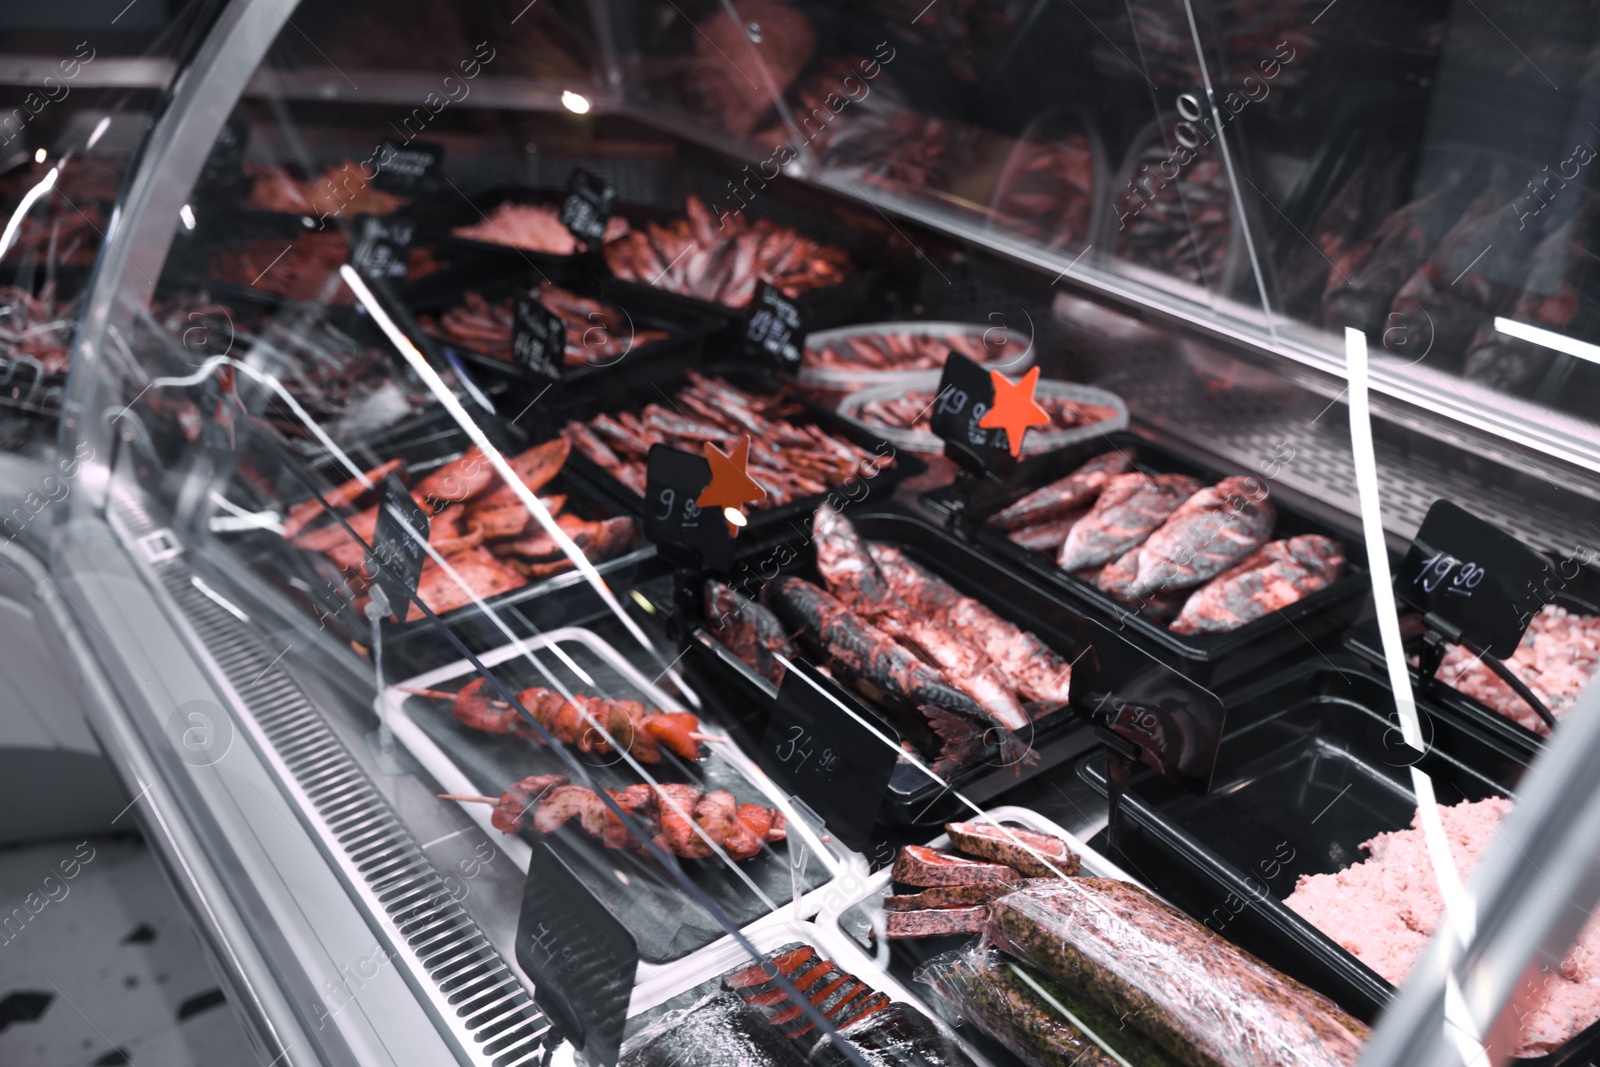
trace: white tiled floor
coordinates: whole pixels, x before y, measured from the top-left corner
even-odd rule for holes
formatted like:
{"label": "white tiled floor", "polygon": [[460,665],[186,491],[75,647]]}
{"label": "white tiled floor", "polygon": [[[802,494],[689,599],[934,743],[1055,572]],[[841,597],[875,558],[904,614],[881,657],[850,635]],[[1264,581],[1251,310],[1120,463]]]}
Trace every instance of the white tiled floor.
{"label": "white tiled floor", "polygon": [[[93,839],[84,847],[73,841],[0,851],[0,921],[11,916],[10,927],[0,928],[0,1063],[8,1067],[86,1067],[128,1063],[143,1067],[244,1067],[256,1061],[175,899],[141,840]],[[91,855],[70,881],[61,881],[59,863]],[[21,908],[24,924],[13,911]]]}

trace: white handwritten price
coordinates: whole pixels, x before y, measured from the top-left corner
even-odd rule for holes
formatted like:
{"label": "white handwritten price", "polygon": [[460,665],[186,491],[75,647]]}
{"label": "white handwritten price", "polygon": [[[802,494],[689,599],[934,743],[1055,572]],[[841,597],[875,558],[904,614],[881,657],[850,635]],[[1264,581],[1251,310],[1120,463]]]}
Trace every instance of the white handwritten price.
{"label": "white handwritten price", "polygon": [[556,931],[550,930],[542,920],[530,939],[531,943],[538,948],[546,961],[564,973],[574,973],[582,960],[571,945],[561,945]]}
{"label": "white handwritten price", "polygon": [[[656,517],[657,521],[665,522],[671,519],[677,498],[676,490],[665,487],[658,495],[658,501],[662,506],[662,512]],[[684,500],[683,515],[679,525],[685,528],[697,527],[701,510],[695,499],[688,498]]]}
{"label": "white handwritten price", "polygon": [[1469,597],[1485,576],[1486,570],[1472,561],[1464,562],[1441,551],[1424,561],[1421,571],[1413,581],[1413,585],[1421,585],[1425,592],[1433,593],[1449,578],[1449,584],[1445,588],[1446,593]]}
{"label": "white handwritten price", "polygon": [[830,774],[838,768],[840,757],[832,752],[831,748],[824,748],[820,754],[815,753],[815,743],[802,726],[790,726],[789,737],[775,747],[774,751],[780,762],[786,765],[794,762],[794,769],[797,773],[803,769],[805,763],[816,757],[815,772],[823,774]]}

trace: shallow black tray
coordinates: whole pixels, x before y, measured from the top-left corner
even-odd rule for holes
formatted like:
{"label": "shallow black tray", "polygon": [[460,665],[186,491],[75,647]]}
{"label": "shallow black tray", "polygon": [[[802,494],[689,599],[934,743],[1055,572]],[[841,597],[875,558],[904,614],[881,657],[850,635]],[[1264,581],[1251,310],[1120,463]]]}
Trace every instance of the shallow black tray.
{"label": "shallow black tray", "polygon": [[[1416,808],[1407,770],[1414,754],[1401,742],[1386,681],[1352,657],[1340,656],[1331,668],[1319,661],[1275,676],[1229,700],[1229,724],[1211,793],[1202,797],[1186,795],[1152,773],[1136,771],[1123,802],[1123,820],[1112,843],[1105,830],[1090,841],[1183,910],[1270,964],[1333,998],[1350,1013],[1371,1021],[1397,992],[1388,982],[1284,904],[1301,874],[1334,873],[1366,858],[1359,845],[1376,834],[1409,827]],[[1417,765],[1431,776],[1441,805],[1511,794],[1525,768],[1517,755],[1460,722],[1428,714],[1423,721],[1429,749]],[[1548,1057],[1519,1061],[1550,1066],[1592,1057],[1600,1048],[1599,1023]],[[1104,769],[1096,757],[1081,762],[1080,775],[1104,793]]]}
{"label": "shallow black tray", "polygon": [[[851,513],[851,519],[862,538],[900,548],[908,558],[1041,639],[1070,662],[1078,658],[1092,641],[1119,641],[1138,664],[1147,664],[1149,673],[1174,679],[1181,687],[1197,689],[1148,654],[1021,578],[1004,571],[981,553],[919,517],[892,507]],[[948,785],[937,782],[909,763],[896,766],[879,819],[900,825],[934,825],[971,810],[959,797],[979,805],[1101,743],[1092,728],[1071,709],[1064,708],[1035,724],[1033,736],[1025,739],[1039,762],[1025,766],[1005,767],[997,749],[985,752],[957,772]],[[773,688],[707,634],[689,644],[693,653],[743,699],[731,701],[753,743],[761,739],[773,704]],[[755,595],[775,574],[799,576],[820,585],[810,539],[779,545],[759,561],[746,561],[731,583],[747,595]],[[922,751],[932,736],[925,724],[903,713],[897,715],[849,687],[858,711],[891,722]],[[1145,677],[1145,692],[1160,688]],[[1074,679],[1074,695],[1088,692]],[[696,602],[693,589],[679,602]]]}
{"label": "shallow black tray", "polygon": [[[802,497],[782,505],[749,511],[749,525],[739,540],[760,539],[774,529],[806,528],[816,507],[830,496],[847,504],[851,499],[884,498],[898,482],[926,471],[926,464],[911,454],[897,450],[863,428],[818,405],[794,397],[807,412],[800,417],[879,456],[894,456],[894,466],[882,466],[869,478],[847,481],[844,487],[865,486],[865,493],[850,497],[836,488],[828,492]],[[583,420],[603,412],[638,411],[650,403],[667,404],[675,391],[687,383],[687,371],[694,368],[681,359],[657,361],[628,376],[612,376],[604,380],[607,393],[602,397],[586,397],[571,410],[570,417]],[[645,499],[574,449],[566,469],[586,481],[621,510],[642,518],[645,512]],[[744,364],[715,364],[697,368],[708,377],[721,377],[746,390],[775,393],[780,387],[772,376]]]}
{"label": "shallow black tray", "polygon": [[[637,286],[621,292],[616,280],[575,263],[541,268],[523,265],[508,272],[506,263],[478,257],[466,264],[427,276],[408,288],[404,299],[414,315],[438,315],[462,303],[468,291],[476,291],[492,303],[533,288],[546,279],[581,296],[595,298],[620,309],[637,330],[664,330],[668,337],[636,348],[602,366],[566,367],[558,387],[567,391],[608,373],[626,377],[639,373],[646,362],[675,357],[692,362],[699,357],[708,338],[727,328],[724,316],[698,313],[654,290],[637,291]],[[436,346],[455,350],[479,378],[504,383],[512,402],[541,393],[548,381],[488,352],[425,333]]]}
{"label": "shallow black tray", "polygon": [[[1364,548],[1359,539],[1321,522],[1285,501],[1283,492],[1273,492],[1270,498],[1277,511],[1273,540],[1308,533],[1322,534],[1342,544],[1346,557],[1345,573],[1338,581],[1287,607],[1224,633],[1183,635],[1149,619],[1055,564],[1053,559],[1023,548],[983,520],[1038,487],[1065,475],[1091,457],[1115,448],[1137,455],[1136,467],[1146,473],[1188,473],[1210,485],[1234,473],[1200,465],[1131,432],[1121,431],[1030,460],[1004,488],[976,497],[957,523],[983,548],[1065,597],[1070,603],[1110,622],[1165,661],[1206,686],[1221,689],[1244,678],[1258,676],[1262,667],[1285,662],[1344,628],[1355,617],[1368,582]],[[948,487],[928,493],[924,498],[932,507],[949,512],[958,496]],[[1272,491],[1270,480],[1254,475]]]}
{"label": "shallow black tray", "polygon": [[[1531,760],[1541,749],[1545,738],[1474,698],[1468,696],[1436,677],[1423,684],[1419,671],[1409,664],[1410,657],[1420,649],[1425,630],[1418,615],[1408,612],[1401,615],[1401,630],[1408,661],[1408,670],[1415,690],[1447,713],[1455,715]],[[1600,615],[1600,580],[1591,571],[1583,571],[1574,582],[1550,598],[1552,602],[1573,612],[1588,615]],[[1375,620],[1364,620],[1346,635],[1345,644],[1353,652],[1384,670],[1385,661]]]}
{"label": "shallow black tray", "polygon": [[[660,864],[629,849],[605,850],[573,822],[543,840],[555,846],[594,895],[635,936],[641,961],[654,964],[672,963],[725,936],[727,931],[711,916],[683,896],[680,886]],[[475,731],[459,723],[440,701],[414,696],[405,701],[408,715],[472,782],[481,794],[495,796],[509,783],[533,774],[568,773],[565,763],[540,744]],[[771,901],[788,902],[795,888],[788,849],[801,846],[796,842],[769,846],[753,859],[737,864],[743,879],[718,859],[679,861],[696,884],[741,928],[771,913],[743,878],[747,878]],[[585,643],[573,640],[558,643],[566,657],[536,653],[539,663],[570,691],[619,699],[639,699],[644,695]],[[771,803],[750,780],[715,751],[718,746],[708,746],[706,757],[692,763],[664,751],[662,764],[647,768],[658,782],[691,782],[706,791],[726,788],[742,802]],[[637,772],[615,756],[582,757],[597,785],[615,789],[640,782]],[[528,686],[552,686],[547,675],[519,656],[496,665],[492,672],[514,692]],[[829,876],[825,865],[813,861],[800,881],[803,893],[819,887]],[[626,655],[626,637],[613,628],[594,630]],[[469,673],[445,686],[452,692],[477,675]],[[530,841],[542,838],[530,830],[523,833]]]}

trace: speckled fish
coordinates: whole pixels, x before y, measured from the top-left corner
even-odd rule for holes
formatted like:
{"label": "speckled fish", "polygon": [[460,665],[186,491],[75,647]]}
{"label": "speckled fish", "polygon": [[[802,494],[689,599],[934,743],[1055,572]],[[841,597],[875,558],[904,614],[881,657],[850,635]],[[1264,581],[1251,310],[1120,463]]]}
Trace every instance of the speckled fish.
{"label": "speckled fish", "polygon": [[709,631],[730,651],[759,674],[775,684],[780,684],[785,668],[775,659],[774,652],[791,659],[794,653],[781,622],[767,607],[743,596],[726,584],[713,580],[707,580],[704,587],[705,616]]}
{"label": "speckled fish", "polygon": [[1143,541],[1166,521],[1175,510],[1202,486],[1197,479],[1182,474],[1163,474],[1150,477],[1139,472],[1114,476],[1103,490],[1088,514],[1075,525],[1063,543],[1057,562],[1062,569],[1075,571],[1107,562]]}
{"label": "speckled fish", "polygon": [[1170,621],[1177,616],[1188,596],[1187,592],[1167,592],[1141,597],[1132,593],[1131,589],[1138,573],[1138,561],[1142,548],[1137,545],[1100,569],[1091,580],[1096,586],[1114,599],[1135,609],[1141,615],[1162,622]]}
{"label": "speckled fish", "polygon": [[771,587],[774,609],[840,673],[865,681],[896,701],[913,705],[931,704],[976,720],[987,720],[983,708],[968,695],[951,685],[936,668],[925,662],[827,592],[802,579],[789,576]]}
{"label": "speckled fish", "polygon": [[1197,492],[1187,500],[1141,545],[1137,576],[1127,589],[1130,596],[1143,597],[1156,592],[1191,588],[1209,580],[1262,546],[1270,535],[1275,519],[1275,509],[1267,500],[1266,486],[1258,479],[1235,475]]}
{"label": "speckled fish", "polygon": [[939,622],[974,645],[998,667],[1006,681],[1025,699],[1041,702],[1050,711],[1067,703],[1070,683],[1070,664],[1036,636],[1003,618],[974,598],[963,596],[955,588],[910,561],[895,547],[871,544],[868,549],[900,599],[906,601],[916,613]]}
{"label": "speckled fish", "polygon": [[1132,456],[1127,452],[1114,450],[1092,458],[1066,476],[1019,499],[989,519],[990,525],[1006,530],[1015,530],[1045,522],[1089,506],[1113,477],[1130,472],[1133,468]]}
{"label": "speckled fish", "polygon": [[1046,555],[1053,559],[1058,554],[1062,544],[1076,522],[1086,514],[1086,510],[1069,513],[1059,518],[1011,531],[1007,535],[1008,539],[1026,550]]}
{"label": "speckled fish", "polygon": [[1345,561],[1341,546],[1328,538],[1312,534],[1269,543],[1192,594],[1169,629],[1185,634],[1226,632],[1285,607],[1338,580]]}
{"label": "speckled fish", "polygon": [[818,571],[832,594],[848,606],[871,614],[881,614],[897,607],[895,594],[887,580],[866,550],[852,523],[838,510],[825,503],[818,507],[813,520],[813,531]]}

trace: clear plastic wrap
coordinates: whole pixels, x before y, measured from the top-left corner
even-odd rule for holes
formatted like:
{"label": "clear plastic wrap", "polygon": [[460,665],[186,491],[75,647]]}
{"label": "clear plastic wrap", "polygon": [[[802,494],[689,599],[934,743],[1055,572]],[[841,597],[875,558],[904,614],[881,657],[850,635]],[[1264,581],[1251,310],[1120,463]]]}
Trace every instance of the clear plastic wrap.
{"label": "clear plastic wrap", "polygon": [[1369,1030],[1319,994],[1272,969],[1130,883],[1107,879],[1084,878],[1036,883],[994,902],[984,940],[1087,995],[1190,1067],[1314,1067],[1355,1064]]}
{"label": "clear plastic wrap", "polygon": [[[858,1057],[870,1067],[975,1067],[972,1060],[947,1033],[907,1004],[896,1003],[840,1030],[838,1037],[850,1043]],[[829,1034],[817,1043],[809,1058],[813,1067],[853,1067],[850,1058],[840,1049],[836,1038]]]}
{"label": "clear plastic wrap", "polygon": [[1010,959],[997,950],[976,943],[936,957],[918,970],[917,979],[931,986],[942,1005],[1006,1047],[1028,1067],[1157,1067],[1168,1059],[1108,1011],[1072,993],[1040,972]]}
{"label": "clear plastic wrap", "polygon": [[666,1013],[628,1041],[617,1067],[802,1067],[807,1061],[797,1048],[731,992],[719,991],[687,1008]]}

